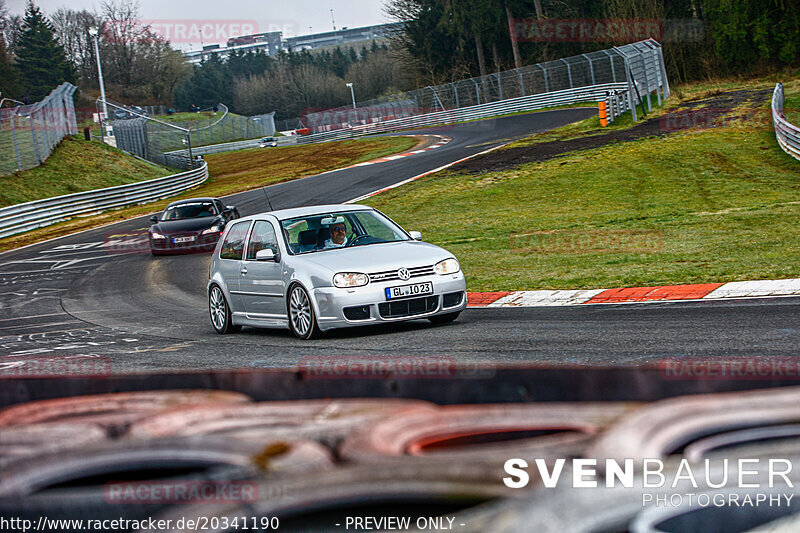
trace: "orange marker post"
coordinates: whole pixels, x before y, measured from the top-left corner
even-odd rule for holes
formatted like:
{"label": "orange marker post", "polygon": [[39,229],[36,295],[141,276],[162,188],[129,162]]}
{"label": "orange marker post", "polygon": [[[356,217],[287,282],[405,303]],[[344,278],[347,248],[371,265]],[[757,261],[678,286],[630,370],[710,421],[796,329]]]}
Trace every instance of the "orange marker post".
{"label": "orange marker post", "polygon": [[599,101],[599,115],[600,123],[602,127],[606,127],[608,123],[607,116],[607,105],[606,101]]}

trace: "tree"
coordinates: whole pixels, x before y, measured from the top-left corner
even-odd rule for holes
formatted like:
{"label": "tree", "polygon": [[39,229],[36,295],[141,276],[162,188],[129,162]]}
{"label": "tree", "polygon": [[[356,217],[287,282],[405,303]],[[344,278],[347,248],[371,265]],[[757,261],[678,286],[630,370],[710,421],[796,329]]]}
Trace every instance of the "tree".
{"label": "tree", "polygon": [[11,62],[10,58],[6,50],[4,40],[0,38],[0,89],[5,97],[17,98],[21,95],[20,91],[19,76],[17,70]]}
{"label": "tree", "polygon": [[27,6],[19,41],[15,51],[16,55],[16,66],[20,74],[23,96],[32,102],[41,100],[60,84],[64,81],[75,83],[75,74],[73,66],[68,62],[63,48],[56,39],[53,28],[37,7],[30,1]]}
{"label": "tree", "polygon": [[98,28],[102,27],[102,20],[98,15],[86,10],[79,11],[66,8],[59,8],[49,17],[57,38],[64,49],[68,60],[74,65],[80,78],[96,81],[97,73],[96,61],[94,52],[93,41],[88,30],[93,27]]}
{"label": "tree", "polygon": [[209,58],[199,65],[194,67],[193,75],[175,89],[175,101],[178,107],[186,109],[194,104],[203,108],[212,106],[218,103],[228,103],[232,101],[233,94],[230,73],[225,62],[220,60],[217,54],[212,54]]}

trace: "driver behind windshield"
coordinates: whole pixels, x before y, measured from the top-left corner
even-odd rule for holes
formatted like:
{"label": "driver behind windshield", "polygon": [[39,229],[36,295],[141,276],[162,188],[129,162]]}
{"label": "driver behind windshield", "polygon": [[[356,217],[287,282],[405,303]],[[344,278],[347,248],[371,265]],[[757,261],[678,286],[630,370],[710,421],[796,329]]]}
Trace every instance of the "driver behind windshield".
{"label": "driver behind windshield", "polygon": [[331,238],[327,239],[324,243],[323,249],[341,248],[347,244],[346,227],[344,223],[334,223],[330,228]]}

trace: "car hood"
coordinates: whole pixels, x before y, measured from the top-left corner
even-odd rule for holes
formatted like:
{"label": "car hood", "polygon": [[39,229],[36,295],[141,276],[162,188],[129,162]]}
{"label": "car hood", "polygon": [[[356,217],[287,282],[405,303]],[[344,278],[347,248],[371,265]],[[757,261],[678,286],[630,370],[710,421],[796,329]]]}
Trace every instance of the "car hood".
{"label": "car hood", "polygon": [[454,255],[446,250],[433,244],[417,241],[405,241],[401,242],[377,244],[358,246],[327,251],[316,252],[294,256],[295,259],[329,269],[333,272],[360,272],[369,273],[392,270],[405,267],[429,266]]}
{"label": "car hood", "polygon": [[195,218],[167,221],[161,221],[153,227],[161,233],[173,233],[199,231],[208,228],[213,225],[221,222],[220,217],[201,217],[199,218]]}

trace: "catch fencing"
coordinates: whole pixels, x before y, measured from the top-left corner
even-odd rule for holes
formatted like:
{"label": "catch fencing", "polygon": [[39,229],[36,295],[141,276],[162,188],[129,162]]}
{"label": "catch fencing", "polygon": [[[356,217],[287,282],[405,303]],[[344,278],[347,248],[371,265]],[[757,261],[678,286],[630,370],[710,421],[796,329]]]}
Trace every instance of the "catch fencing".
{"label": "catch fencing", "polygon": [[172,168],[183,169],[191,169],[196,163],[194,156],[209,152],[197,149],[201,147],[271,136],[275,134],[274,113],[248,117],[232,114],[224,104],[218,104],[217,108],[221,111],[221,116],[213,116],[206,120],[179,122],[172,122],[136,113],[119,104],[107,102],[110,115],[128,113],[129,117],[113,120],[113,129],[117,147],[137,155],[149,161]]}
{"label": "catch fencing", "polygon": [[205,162],[196,169],[173,175],[136,183],[51,198],[0,208],[0,238],[31,230],[62,221],[75,216],[97,213],[110,209],[140,204],[173,196],[181,192],[199,185],[208,179],[208,168]]}
{"label": "catch fencing", "polygon": [[296,141],[300,144],[341,140],[357,136],[449,124],[466,121],[483,119],[512,113],[529,111],[582,102],[596,102],[608,99],[611,94],[615,94],[618,102],[617,115],[622,111],[632,109],[634,100],[629,96],[626,83],[615,83],[553,92],[537,95],[506,100],[448,111],[442,111],[404,118],[384,121],[321,133],[299,136]]}
{"label": "catch fencing", "polygon": [[[670,92],[661,45],[655,40],[650,39],[622,46],[450,83],[427,87],[392,97],[362,102],[356,109],[346,106],[325,111],[306,114],[305,121],[312,134],[369,125],[446,111],[453,111],[534,96],[620,83],[624,83],[632,98],[651,110],[653,92],[659,104]],[[634,121],[637,117],[636,108],[632,108]]]}
{"label": "catch fencing", "polygon": [[75,110],[72,96],[77,88],[73,84],[63,83],[52,91],[46,98],[37,103],[28,105],[9,99],[2,99],[19,105],[0,109],[0,176],[36,167],[42,164],[51,154],[56,146],[65,136],[78,133]]}
{"label": "catch fencing", "polygon": [[777,82],[773,95],[771,107],[776,137],[778,143],[785,152],[796,159],[800,160],[800,127],[794,125],[787,121],[784,115],[785,97],[783,85]]}

